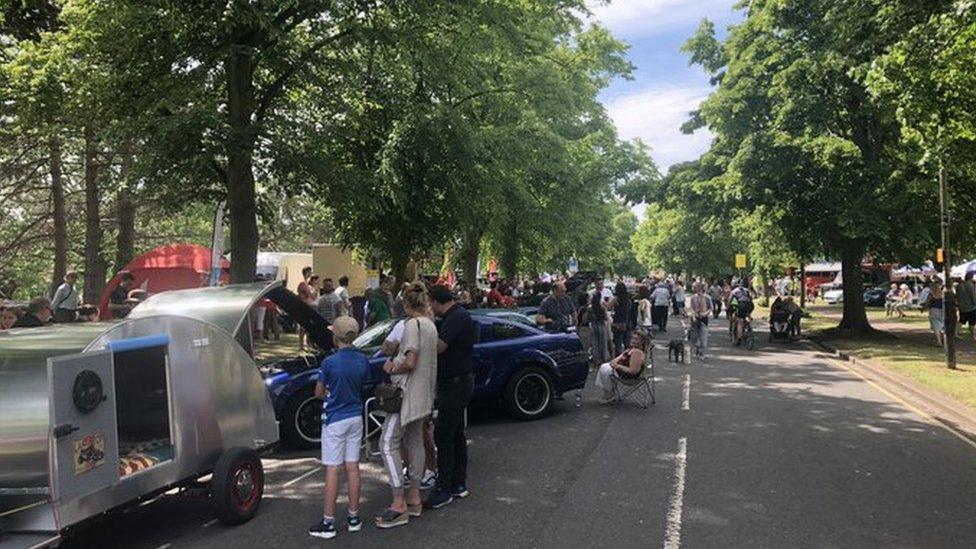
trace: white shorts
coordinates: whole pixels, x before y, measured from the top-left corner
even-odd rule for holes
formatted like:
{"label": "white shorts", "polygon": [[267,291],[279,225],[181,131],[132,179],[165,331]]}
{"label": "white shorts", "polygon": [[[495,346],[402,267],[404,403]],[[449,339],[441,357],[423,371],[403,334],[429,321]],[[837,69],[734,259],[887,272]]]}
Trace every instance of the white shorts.
{"label": "white shorts", "polygon": [[358,416],[323,425],[321,443],[321,459],[324,466],[337,466],[351,462],[359,463],[361,444],[363,433],[363,423],[361,417]]}

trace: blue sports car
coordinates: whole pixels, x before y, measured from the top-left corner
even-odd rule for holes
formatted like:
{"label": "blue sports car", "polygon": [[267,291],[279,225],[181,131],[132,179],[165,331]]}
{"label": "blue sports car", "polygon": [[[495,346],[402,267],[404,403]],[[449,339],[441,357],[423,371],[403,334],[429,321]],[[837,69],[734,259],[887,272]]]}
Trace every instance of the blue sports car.
{"label": "blue sports car", "polygon": [[[488,315],[471,315],[479,329],[479,340],[474,349],[475,390],[473,399],[475,403],[500,404],[515,417],[522,420],[532,420],[542,417],[549,411],[555,398],[565,392],[583,388],[588,374],[588,361],[579,337],[574,333],[549,333],[531,326]],[[297,358],[274,363],[266,371],[266,380],[281,427],[283,439],[296,447],[310,448],[319,446],[321,421],[321,400],[313,396],[318,364],[311,359]],[[367,385],[367,395],[383,378],[382,365],[385,359],[379,352],[379,347],[395,325],[395,320],[380,322],[364,331],[353,345],[370,358]]]}

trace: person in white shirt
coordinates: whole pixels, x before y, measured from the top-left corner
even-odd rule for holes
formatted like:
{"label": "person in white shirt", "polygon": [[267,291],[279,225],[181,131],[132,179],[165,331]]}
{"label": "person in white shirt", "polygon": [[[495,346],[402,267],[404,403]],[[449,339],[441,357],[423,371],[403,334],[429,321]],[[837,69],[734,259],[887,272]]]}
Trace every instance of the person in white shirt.
{"label": "person in white shirt", "polygon": [[80,297],[74,285],[77,282],[78,276],[76,272],[70,271],[65,276],[61,285],[57,288],[51,300],[51,307],[54,313],[54,322],[61,323],[67,323],[74,322],[77,318],[77,311],[81,304]]}
{"label": "person in white shirt", "polygon": [[667,288],[663,283],[659,283],[651,294],[652,310],[652,320],[660,332],[666,332],[668,309],[670,303],[671,297],[670,293]]}
{"label": "person in white shirt", "polygon": [[337,303],[334,304],[334,311],[333,318],[341,316],[349,316],[351,313],[351,303],[348,288],[349,280],[347,276],[341,276],[338,281],[339,285],[334,292],[340,298]]}

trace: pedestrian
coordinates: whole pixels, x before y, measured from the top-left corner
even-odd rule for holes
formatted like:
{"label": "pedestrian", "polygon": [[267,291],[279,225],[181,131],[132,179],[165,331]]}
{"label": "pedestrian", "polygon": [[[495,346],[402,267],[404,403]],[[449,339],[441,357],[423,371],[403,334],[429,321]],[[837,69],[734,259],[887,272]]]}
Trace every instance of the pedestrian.
{"label": "pedestrian", "polygon": [[709,316],[713,311],[713,305],[710,296],[704,292],[704,286],[701,282],[694,285],[694,293],[690,299],[691,317],[693,331],[696,337],[695,341],[699,350],[700,356],[703,360],[707,358],[708,336],[708,328]]}
{"label": "pedestrian", "polygon": [[352,316],[352,306],[348,289],[349,283],[348,276],[343,275],[338,280],[338,285],[334,293],[340,298],[334,305],[335,310],[332,318],[336,318],[340,316]]}
{"label": "pedestrian", "polygon": [[315,393],[316,397],[325,399],[321,443],[321,460],[326,469],[326,480],[323,518],[308,529],[309,536],[328,539],[335,537],[337,533],[335,521],[341,469],[344,468],[347,476],[349,501],[346,522],[348,531],[356,532],[362,529],[362,522],[358,515],[361,487],[359,463],[361,443],[363,434],[362,411],[363,407],[362,388],[367,375],[368,361],[352,344],[359,332],[358,323],[350,317],[343,317],[332,324],[333,342],[337,351],[323,360],[319,370]]}
{"label": "pedestrian", "polygon": [[[317,303],[319,295],[320,283],[320,276],[316,274],[310,274],[303,290],[301,285],[299,295],[304,303],[313,310],[317,310]],[[308,332],[299,324],[298,330],[299,332],[299,343],[301,352],[309,349],[308,340]]]}
{"label": "pedestrian", "polygon": [[404,304],[404,299],[410,288],[410,283],[404,282],[399,292],[394,300],[393,311],[393,318],[403,319],[406,315]]}
{"label": "pedestrian", "polygon": [[651,293],[647,286],[642,284],[638,288],[637,319],[636,324],[638,328],[646,337],[650,337],[652,330],[653,323],[652,316],[652,306],[650,298]]}
{"label": "pedestrian", "polygon": [[455,302],[454,297],[446,286],[436,285],[431,289],[432,309],[442,320],[439,330],[437,372],[437,413],[434,436],[437,450],[437,464],[438,470],[437,487],[426,500],[425,507],[436,509],[451,503],[455,497],[465,498],[469,495],[466,483],[467,463],[467,442],[464,423],[464,415],[473,393],[473,348],[477,335],[477,326],[468,311]]}
{"label": "pedestrian", "polygon": [[923,307],[928,309],[930,328],[933,332],[936,340],[936,345],[940,347],[943,346],[945,334],[944,301],[944,296],[941,283],[932,280],[928,288],[929,292]]}
{"label": "pedestrian", "polygon": [[892,283],[889,290],[886,295],[885,300],[885,317],[892,317],[895,313],[895,308],[899,298],[899,289],[898,284]]}
{"label": "pedestrian", "polygon": [[316,303],[316,309],[319,315],[330,325],[336,316],[335,313],[337,303],[341,301],[340,296],[335,292],[334,281],[330,278],[325,278],[322,285],[322,291]]}
{"label": "pedestrian", "polygon": [[133,307],[132,303],[129,300],[129,292],[134,282],[134,277],[132,273],[128,271],[124,271],[120,273],[120,281],[110,294],[108,307],[113,319],[121,319],[127,317]]}
{"label": "pedestrian", "polygon": [[575,307],[571,299],[567,294],[565,284],[561,281],[553,284],[551,294],[544,298],[539,307],[536,322],[546,330],[557,333],[562,332],[575,325]]}
{"label": "pedestrian", "polygon": [[41,327],[47,324],[53,318],[53,312],[50,300],[42,296],[33,298],[28,304],[25,312],[13,326],[13,328],[26,328]]}
{"label": "pedestrian", "polygon": [[713,280],[712,284],[708,288],[707,293],[712,303],[712,313],[714,319],[718,319],[722,308],[722,289],[718,280]]}
{"label": "pedestrian", "polygon": [[685,318],[686,296],[684,285],[682,281],[679,280],[675,282],[673,298],[674,300],[675,316],[679,318]]}
{"label": "pedestrian", "polygon": [[588,310],[592,359],[597,365],[609,361],[608,332],[607,323],[609,316],[606,306],[608,302],[602,278],[594,280],[595,290],[589,295]]}
{"label": "pedestrian", "polygon": [[974,325],[976,325],[976,285],[973,280],[975,272],[971,271],[965,274],[964,280],[956,285],[956,295],[959,313],[959,321],[957,328],[964,324],[968,324],[970,337],[976,341],[976,333],[974,333]]}
{"label": "pedestrian", "polygon": [[666,332],[667,325],[668,311],[670,300],[670,293],[665,284],[659,283],[651,294],[652,310],[652,318],[657,327],[660,332]]}
{"label": "pedestrian", "polygon": [[0,331],[4,331],[12,328],[16,325],[20,318],[16,309],[9,306],[0,307]]}
{"label": "pedestrian", "polygon": [[77,318],[77,311],[81,304],[80,296],[75,288],[75,284],[78,278],[77,272],[69,271],[64,277],[63,282],[56,290],[51,300],[51,305],[54,312],[54,322],[59,323],[69,323],[74,322]]}
{"label": "pedestrian", "polygon": [[[403,321],[403,334],[397,346],[396,356],[386,361],[382,369],[391,376],[391,382],[401,389],[403,397],[400,411],[386,415],[381,436],[381,451],[391,487],[393,500],[389,507],[374,520],[379,528],[391,528],[407,524],[411,517],[420,517],[423,504],[420,493],[426,458],[424,439],[424,427],[426,419],[432,413],[437,386],[438,368],[438,330],[428,315],[429,307],[427,290],[422,282],[414,282],[403,299],[407,316]],[[403,449],[407,455],[407,465],[410,484],[407,489],[403,468]]]}
{"label": "pedestrian", "polygon": [[906,318],[905,309],[909,307],[914,297],[914,295],[908,285],[904,283],[902,283],[899,288],[899,292],[898,299],[895,304],[894,309],[899,318]]}
{"label": "pedestrian", "polygon": [[614,287],[613,318],[611,327],[613,336],[614,350],[614,354],[622,354],[630,341],[632,321],[631,314],[632,304],[626,284],[619,280]]}
{"label": "pedestrian", "polygon": [[386,276],[381,279],[379,288],[374,289],[369,295],[368,304],[368,313],[365,324],[370,327],[375,324],[392,318],[392,285],[395,280],[393,276]]}

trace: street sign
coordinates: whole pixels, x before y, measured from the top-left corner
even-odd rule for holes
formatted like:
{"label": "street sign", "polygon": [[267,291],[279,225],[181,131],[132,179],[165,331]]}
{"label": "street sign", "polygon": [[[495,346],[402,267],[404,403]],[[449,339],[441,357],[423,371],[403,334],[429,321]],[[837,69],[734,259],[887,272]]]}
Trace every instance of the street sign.
{"label": "street sign", "polygon": [[736,254],[735,261],[735,265],[737,269],[742,269],[746,268],[746,254]]}
{"label": "street sign", "polygon": [[578,266],[578,261],[575,257],[571,257],[568,262],[568,271],[571,275],[577,273],[579,265]]}
{"label": "street sign", "polygon": [[936,260],[935,262],[940,265],[944,263],[944,252],[942,248],[938,248],[936,251]]}

